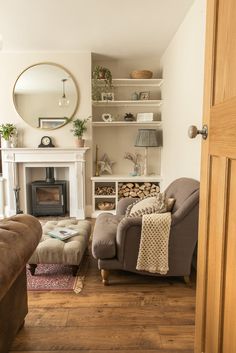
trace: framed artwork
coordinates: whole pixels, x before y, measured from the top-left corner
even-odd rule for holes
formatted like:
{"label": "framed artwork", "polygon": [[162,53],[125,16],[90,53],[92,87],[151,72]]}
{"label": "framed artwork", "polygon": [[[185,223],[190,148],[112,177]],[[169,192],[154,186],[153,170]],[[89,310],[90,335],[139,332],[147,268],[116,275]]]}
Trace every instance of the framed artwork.
{"label": "framed artwork", "polygon": [[150,98],[150,92],[148,91],[146,92],[140,92],[139,95],[139,100],[149,100]]}
{"label": "framed artwork", "polygon": [[60,127],[66,123],[68,119],[66,117],[64,118],[59,118],[39,117],[38,120],[38,128],[49,129],[55,129]]}
{"label": "framed artwork", "polygon": [[102,92],[101,95],[101,100],[104,101],[114,101],[114,93],[110,92]]}

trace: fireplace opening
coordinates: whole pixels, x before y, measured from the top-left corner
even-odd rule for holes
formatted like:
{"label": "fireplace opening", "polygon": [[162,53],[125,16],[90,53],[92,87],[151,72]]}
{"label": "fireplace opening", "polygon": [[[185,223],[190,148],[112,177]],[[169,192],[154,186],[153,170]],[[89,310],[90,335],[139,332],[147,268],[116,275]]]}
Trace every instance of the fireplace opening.
{"label": "fireplace opening", "polygon": [[57,186],[49,186],[45,187],[37,187],[36,192],[36,200],[37,204],[41,205],[50,204],[52,205],[56,205],[60,204],[60,188]]}
{"label": "fireplace opening", "polygon": [[32,214],[35,216],[56,216],[65,215],[67,208],[67,196],[66,191],[67,181],[63,180],[55,180],[54,175],[54,168],[46,168],[46,180],[35,181],[31,183],[32,199]]}

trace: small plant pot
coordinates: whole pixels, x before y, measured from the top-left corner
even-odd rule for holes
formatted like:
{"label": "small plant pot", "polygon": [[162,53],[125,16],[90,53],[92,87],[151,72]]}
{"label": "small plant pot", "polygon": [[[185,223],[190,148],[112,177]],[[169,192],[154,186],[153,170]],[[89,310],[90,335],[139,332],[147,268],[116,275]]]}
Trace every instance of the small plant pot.
{"label": "small plant pot", "polygon": [[84,139],[80,138],[78,139],[76,139],[76,146],[79,147],[84,147],[85,141]]}
{"label": "small plant pot", "polygon": [[6,140],[2,138],[1,141],[2,146],[0,147],[5,148],[11,148],[11,141],[10,140]]}

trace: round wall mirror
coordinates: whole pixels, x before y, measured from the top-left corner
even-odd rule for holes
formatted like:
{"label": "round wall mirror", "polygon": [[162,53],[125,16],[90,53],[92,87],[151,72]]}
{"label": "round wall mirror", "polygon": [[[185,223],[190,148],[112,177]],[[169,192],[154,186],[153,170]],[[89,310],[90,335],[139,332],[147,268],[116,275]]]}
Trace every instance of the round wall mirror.
{"label": "round wall mirror", "polygon": [[29,67],[20,74],[15,83],[13,90],[13,97],[15,108],[24,121],[35,128],[44,129],[55,129],[61,127],[69,122],[76,112],[78,104],[78,91],[76,83],[70,72],[64,68],[56,64],[48,63],[40,63]]}

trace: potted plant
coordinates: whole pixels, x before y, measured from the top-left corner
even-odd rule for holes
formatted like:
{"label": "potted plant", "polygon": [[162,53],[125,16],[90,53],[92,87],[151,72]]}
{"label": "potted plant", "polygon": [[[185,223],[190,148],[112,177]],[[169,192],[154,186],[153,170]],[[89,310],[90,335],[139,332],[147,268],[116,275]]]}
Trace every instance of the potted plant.
{"label": "potted plant", "polygon": [[73,121],[73,129],[71,130],[76,138],[77,136],[76,143],[77,147],[84,147],[84,142],[86,141],[82,138],[84,133],[87,129],[86,123],[87,125],[88,118],[86,119],[82,119],[84,120],[77,119]]}
{"label": "potted plant", "polygon": [[1,124],[0,127],[0,134],[2,138],[2,147],[9,148],[11,147],[11,138],[16,132],[16,126],[13,124],[8,123],[6,124]]}
{"label": "potted plant", "polygon": [[[108,92],[112,87],[112,76],[111,71],[107,68],[97,65],[93,71],[92,74],[92,96],[93,100],[97,100],[95,101],[101,100],[101,91],[103,91]],[[103,80],[104,84],[105,85],[101,85],[101,80]]]}

